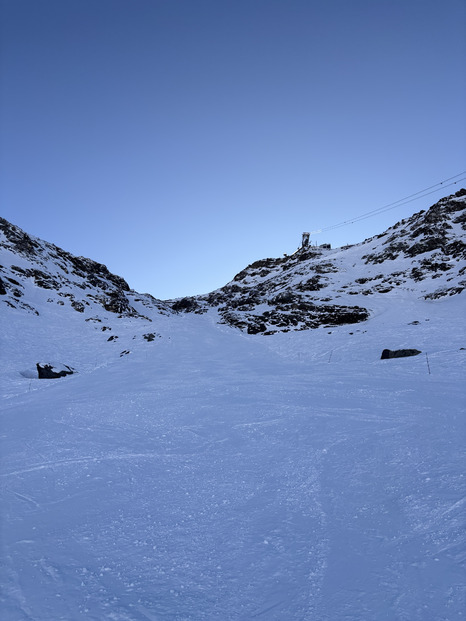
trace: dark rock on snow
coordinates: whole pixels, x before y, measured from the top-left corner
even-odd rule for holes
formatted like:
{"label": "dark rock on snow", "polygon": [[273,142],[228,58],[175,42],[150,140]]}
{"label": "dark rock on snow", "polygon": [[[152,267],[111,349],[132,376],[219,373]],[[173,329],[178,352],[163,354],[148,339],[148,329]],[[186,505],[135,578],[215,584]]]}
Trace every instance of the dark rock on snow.
{"label": "dark rock on snow", "polygon": [[160,338],[160,335],[156,333],[146,333],[148,334],[143,334],[143,338],[147,341],[150,342],[154,341],[156,337]]}
{"label": "dark rock on snow", "polygon": [[72,374],[75,372],[73,368],[66,365],[61,365],[58,367],[50,364],[42,363],[37,363],[36,365],[39,379],[52,379],[64,377]]}
{"label": "dark rock on snow", "polygon": [[419,354],[423,352],[416,349],[406,349],[394,350],[384,349],[381,356],[381,359],[388,359],[406,357],[414,356]]}

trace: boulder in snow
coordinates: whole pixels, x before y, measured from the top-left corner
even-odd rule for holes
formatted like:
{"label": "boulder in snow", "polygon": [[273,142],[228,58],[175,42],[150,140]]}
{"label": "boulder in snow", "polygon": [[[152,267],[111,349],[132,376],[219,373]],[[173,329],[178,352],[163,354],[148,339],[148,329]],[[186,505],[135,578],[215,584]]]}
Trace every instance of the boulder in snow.
{"label": "boulder in snow", "polygon": [[381,356],[381,359],[386,359],[406,357],[413,356],[417,355],[421,353],[421,351],[414,349],[406,349],[394,350],[384,349]]}
{"label": "boulder in snow", "polygon": [[44,363],[37,363],[36,365],[39,379],[51,379],[58,378],[73,374],[75,372],[73,368],[66,365],[55,365]]}

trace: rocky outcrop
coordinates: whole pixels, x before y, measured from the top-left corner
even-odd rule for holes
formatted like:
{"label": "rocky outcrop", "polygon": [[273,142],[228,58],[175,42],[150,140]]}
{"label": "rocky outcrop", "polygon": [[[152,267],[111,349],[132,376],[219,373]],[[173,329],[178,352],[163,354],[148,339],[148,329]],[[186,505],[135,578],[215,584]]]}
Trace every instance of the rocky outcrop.
{"label": "rocky outcrop", "polygon": [[317,305],[307,302],[301,302],[297,304],[275,307],[273,306],[261,313],[240,313],[225,309],[220,309],[220,315],[224,323],[244,330],[251,334],[260,334],[269,335],[278,332],[287,332],[291,330],[300,330],[313,329],[322,326],[332,327],[338,325],[358,323],[369,319],[369,313],[367,309],[355,306],[321,305]]}
{"label": "rocky outcrop", "polygon": [[388,359],[408,357],[419,355],[422,352],[416,349],[404,349],[396,350],[384,349],[381,356],[381,360]]}
{"label": "rocky outcrop", "polygon": [[[324,304],[331,298],[320,298],[320,291],[326,288],[332,280],[330,275],[338,272],[338,267],[329,259],[324,249],[307,247],[300,249],[292,255],[276,259],[270,258],[256,261],[237,274],[229,284],[209,294],[176,300],[172,302],[172,309],[178,312],[188,312],[203,313],[213,309],[217,310],[221,322],[240,329],[250,334],[260,334],[269,335],[279,331],[302,330],[316,328],[323,325],[336,325],[357,323],[366,320],[369,316],[369,310],[359,306],[343,304]],[[296,283],[290,284],[298,276],[302,277]]]}
{"label": "rocky outcrop", "polygon": [[67,365],[54,365],[46,363],[37,363],[36,367],[37,369],[39,379],[54,379],[63,377],[74,374],[75,370],[71,367]]}
{"label": "rocky outcrop", "polygon": [[416,290],[419,297],[431,299],[460,293],[466,286],[466,279],[461,262],[466,258],[466,190],[461,190],[454,195],[444,198],[430,208],[396,224],[384,233],[359,244],[334,250],[321,246],[303,246],[289,256],[263,259],[253,262],[235,276],[229,284],[206,295],[183,298],[171,302],[172,309],[178,312],[205,313],[213,310],[218,313],[220,321],[249,333],[266,335],[281,331],[313,329],[321,326],[351,324],[367,320],[370,315],[369,296],[392,295],[404,290]]}
{"label": "rocky outcrop", "polygon": [[94,312],[99,309],[114,313],[124,317],[138,317],[147,319],[146,314],[139,313],[135,308],[136,301],[148,309],[154,309],[168,315],[171,311],[167,305],[147,294],[135,294],[123,278],[110,272],[105,265],[84,257],[77,257],[54,245],[29,235],[14,225],[0,218],[0,248],[14,258],[7,267],[0,265],[0,295],[6,296],[4,301],[11,307],[38,313],[36,309],[22,299],[30,285],[50,292],[47,302],[62,305],[68,305],[78,313]]}
{"label": "rocky outcrop", "polygon": [[466,215],[465,208],[466,190],[462,189],[453,195],[442,199],[428,210],[418,212],[411,217],[396,224],[380,237],[387,237],[375,253],[370,253],[362,257],[366,263],[380,264],[386,261],[392,261],[400,257],[414,258],[424,254],[433,252],[448,258],[462,259],[466,258],[466,245],[464,241],[458,239],[453,230],[455,224],[459,224],[466,231]]}
{"label": "rocky outcrop", "polygon": [[124,294],[121,290],[117,290],[109,293],[108,297],[103,303],[105,310],[121,315],[128,316],[135,316],[138,314],[135,309],[131,307],[128,300]]}
{"label": "rocky outcrop", "polygon": [[6,238],[14,249],[17,254],[29,257],[40,254],[41,245],[36,239],[30,236],[19,228],[9,223],[6,219],[0,218],[0,232],[3,232]]}

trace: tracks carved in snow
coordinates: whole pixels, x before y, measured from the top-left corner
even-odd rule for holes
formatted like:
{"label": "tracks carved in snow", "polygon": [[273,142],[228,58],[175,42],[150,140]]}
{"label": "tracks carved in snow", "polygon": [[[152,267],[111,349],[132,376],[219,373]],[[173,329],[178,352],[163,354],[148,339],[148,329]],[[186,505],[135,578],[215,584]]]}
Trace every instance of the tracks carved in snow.
{"label": "tracks carved in snow", "polygon": [[178,456],[174,455],[166,454],[161,455],[156,453],[130,453],[126,454],[114,454],[98,456],[87,456],[63,460],[51,461],[43,463],[31,465],[29,467],[1,474],[3,478],[47,469],[51,469],[57,467],[65,467],[78,464],[93,463],[98,463],[106,461],[149,459],[149,460],[156,459],[171,459]]}

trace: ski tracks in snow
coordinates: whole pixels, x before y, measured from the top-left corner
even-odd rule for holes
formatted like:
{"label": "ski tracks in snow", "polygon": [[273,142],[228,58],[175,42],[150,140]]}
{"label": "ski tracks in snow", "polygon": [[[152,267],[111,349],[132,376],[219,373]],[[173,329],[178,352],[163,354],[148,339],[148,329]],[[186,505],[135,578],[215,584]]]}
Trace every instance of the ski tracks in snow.
{"label": "ski tracks in snow", "polygon": [[[268,355],[264,342],[224,332],[212,347],[198,336],[198,316],[187,322],[186,342],[173,344],[138,362],[137,355],[121,364],[18,400],[5,414],[3,474],[5,555],[6,621],[148,621],[334,621],[378,621],[439,619],[460,620],[464,607],[458,570],[464,562],[464,491],[459,477],[462,421],[460,404],[464,389],[449,375],[460,372],[450,367],[445,378],[427,376],[419,361],[383,365],[362,363],[360,350],[347,363],[335,356],[323,366],[312,354],[294,362]],[[338,346],[323,334],[294,336],[303,347],[317,337],[316,355]],[[373,361],[378,341],[365,351]]]}

